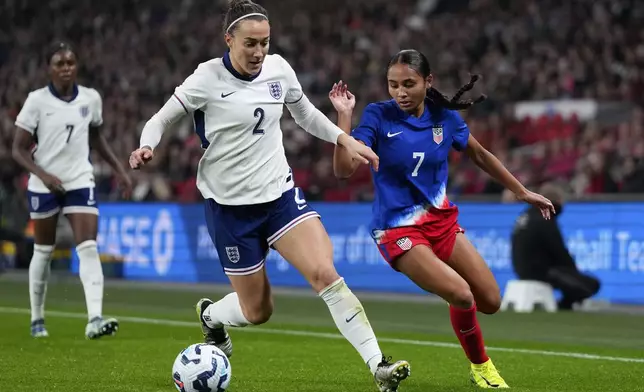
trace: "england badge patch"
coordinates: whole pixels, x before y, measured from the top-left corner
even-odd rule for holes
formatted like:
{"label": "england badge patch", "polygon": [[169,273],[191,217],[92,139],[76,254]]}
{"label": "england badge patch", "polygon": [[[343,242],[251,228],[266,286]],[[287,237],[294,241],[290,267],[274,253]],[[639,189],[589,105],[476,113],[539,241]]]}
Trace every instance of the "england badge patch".
{"label": "england badge patch", "polygon": [[232,246],[234,247],[225,247],[226,253],[228,258],[230,262],[234,263],[238,263],[240,260],[240,255],[239,250],[237,246]]}
{"label": "england badge patch", "polygon": [[270,94],[274,99],[278,100],[282,97],[282,93],[283,93],[281,84],[278,80],[278,82],[271,82],[267,83],[268,85],[269,90]]}

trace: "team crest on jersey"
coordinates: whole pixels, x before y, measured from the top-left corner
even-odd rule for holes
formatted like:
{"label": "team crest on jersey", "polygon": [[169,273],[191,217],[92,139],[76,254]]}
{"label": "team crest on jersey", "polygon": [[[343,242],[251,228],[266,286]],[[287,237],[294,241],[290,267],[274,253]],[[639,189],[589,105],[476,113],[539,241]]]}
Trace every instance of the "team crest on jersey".
{"label": "team crest on jersey", "polygon": [[234,247],[225,247],[226,253],[228,258],[232,263],[236,263],[240,261],[240,255],[239,250],[237,246],[232,246]]}
{"label": "team crest on jersey", "polygon": [[83,118],[87,117],[89,113],[89,106],[85,105],[80,107],[80,113]]}
{"label": "team crest on jersey", "polygon": [[407,237],[404,237],[397,240],[396,243],[402,250],[407,251],[411,249],[413,244],[412,245],[412,241]]}
{"label": "team crest on jersey", "polygon": [[436,125],[435,127],[434,125],[432,129],[433,133],[433,139],[436,144],[440,144],[443,140],[443,126],[441,125]]}
{"label": "team crest on jersey", "polygon": [[31,205],[34,211],[38,210],[39,204],[39,198],[36,196],[32,196],[31,199]]}
{"label": "team crest on jersey", "polygon": [[271,82],[267,83],[268,85],[270,94],[274,99],[279,100],[282,96],[282,89],[281,84],[278,80],[278,82]]}

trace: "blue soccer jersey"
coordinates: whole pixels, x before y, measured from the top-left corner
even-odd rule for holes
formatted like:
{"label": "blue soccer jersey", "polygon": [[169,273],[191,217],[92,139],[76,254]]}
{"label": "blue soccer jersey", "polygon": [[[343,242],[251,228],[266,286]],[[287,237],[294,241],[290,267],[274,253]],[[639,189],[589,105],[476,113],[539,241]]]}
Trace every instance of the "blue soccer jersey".
{"label": "blue soccer jersey", "polygon": [[466,148],[470,130],[458,112],[436,107],[427,102],[423,114],[419,117],[412,116],[401,110],[394,100],[369,104],[365,109],[359,125],[352,132],[353,137],[363,142],[377,153],[380,158],[379,172],[373,172],[375,191],[375,199],[373,204],[372,235],[377,238],[379,232],[390,228],[423,224],[431,208],[447,208],[452,205],[446,197],[448,173],[448,155],[451,148],[461,151]]}

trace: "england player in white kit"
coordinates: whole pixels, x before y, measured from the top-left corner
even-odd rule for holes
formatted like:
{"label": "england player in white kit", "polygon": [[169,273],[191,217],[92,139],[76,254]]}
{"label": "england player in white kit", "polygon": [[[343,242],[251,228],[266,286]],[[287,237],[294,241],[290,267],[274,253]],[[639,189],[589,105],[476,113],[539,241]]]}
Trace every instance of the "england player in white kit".
{"label": "england player in white kit", "polygon": [[405,361],[391,362],[384,358],[361,304],[336,271],[333,264],[331,243],[318,215],[307,203],[301,190],[295,186],[293,177],[285,156],[280,125],[284,104],[288,108],[297,124],[318,138],[343,146],[354,159],[377,166],[377,157],[371,150],[344,133],[311,104],[304,94],[293,70],[287,61],[278,55],[268,55],[270,28],[266,11],[260,6],[248,0],[231,1],[225,20],[225,39],[230,50],[222,57],[203,63],[178,87],[168,102],[148,121],[141,134],[141,148],[133,152],[130,159],[131,167],[137,168],[150,159],[168,125],[188,114],[193,116],[195,128],[205,149],[198,168],[197,185],[205,199],[206,221],[224,271],[228,276],[235,291],[216,302],[204,298],[196,305],[206,342],[219,346],[228,356],[232,355],[232,343],[224,327],[241,327],[266,323],[273,312],[271,292],[264,265],[266,255],[271,246],[300,271],[327,305],[338,328],[359,353],[372,372],[380,391],[396,391],[401,380],[409,376],[409,364]]}
{"label": "england player in white kit", "polygon": [[89,160],[90,144],[108,161],[126,187],[131,187],[127,174],[96,129],[102,124],[102,100],[97,90],[76,85],[76,56],[69,45],[62,43],[55,46],[48,57],[51,80],[50,84],[29,94],[15,122],[18,128],[13,145],[13,158],[30,173],[28,184],[28,201],[35,228],[35,240],[34,251],[29,270],[31,313],[31,334],[35,337],[48,337],[44,321],[44,305],[50,266],[51,256],[54,250],[58,217],[61,213],[69,219],[73,230],[79,261],[79,274],[84,288],[88,313],[88,323],[85,330],[86,337],[92,339],[114,334],[118,328],[118,320],[102,318],[103,274],[96,243],[98,207],[95,195],[93,167]]}

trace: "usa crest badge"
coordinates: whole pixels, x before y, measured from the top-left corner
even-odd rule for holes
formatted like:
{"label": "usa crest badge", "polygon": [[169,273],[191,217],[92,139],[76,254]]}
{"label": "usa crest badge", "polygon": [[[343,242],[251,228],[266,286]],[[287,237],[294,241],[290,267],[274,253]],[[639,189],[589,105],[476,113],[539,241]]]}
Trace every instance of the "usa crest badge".
{"label": "usa crest badge", "polygon": [[397,240],[396,243],[402,250],[407,251],[411,249],[413,244],[411,240],[407,237],[404,237]]}
{"label": "usa crest badge", "polygon": [[279,100],[282,96],[283,91],[282,88],[281,84],[278,80],[278,82],[271,82],[267,83],[268,85],[269,90],[270,94],[274,99]]}
{"label": "usa crest badge", "polygon": [[226,253],[228,258],[230,262],[234,263],[238,263],[240,260],[240,255],[239,250],[237,246],[232,246],[234,247],[225,247]]}
{"label": "usa crest badge", "polygon": [[89,113],[89,106],[85,105],[85,106],[80,107],[80,113],[83,118],[87,117]]}
{"label": "usa crest badge", "polygon": [[443,139],[443,126],[441,125],[435,125],[437,126],[433,126],[432,130],[433,134],[433,139],[436,144],[438,144],[442,143]]}

